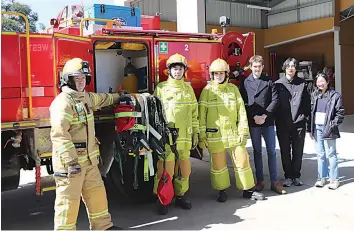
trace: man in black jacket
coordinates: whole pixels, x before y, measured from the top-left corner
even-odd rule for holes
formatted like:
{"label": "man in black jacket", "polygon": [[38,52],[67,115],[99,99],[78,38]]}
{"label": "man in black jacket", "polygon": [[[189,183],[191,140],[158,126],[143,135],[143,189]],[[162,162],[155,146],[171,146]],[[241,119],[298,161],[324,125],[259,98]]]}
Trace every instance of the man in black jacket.
{"label": "man in black jacket", "polygon": [[278,93],[279,101],[279,105],[276,112],[276,125],[277,135],[281,152],[281,156],[285,179],[282,185],[289,187],[293,184],[297,186],[303,185],[300,179],[304,144],[306,131],[306,124],[309,119],[311,107],[311,102],[309,93],[308,93],[305,81],[296,75],[297,60],[293,58],[289,58],[284,62],[283,66],[286,76],[276,81],[275,85]]}
{"label": "man in black jacket", "polygon": [[274,122],[274,115],[278,102],[278,96],[273,83],[267,76],[261,74],[264,66],[262,56],[256,55],[249,60],[252,73],[246,78],[241,87],[241,91],[245,102],[253,148],[257,182],[256,187],[256,191],[262,191],[264,187],[263,165],[262,158],[262,135],[265,141],[268,157],[268,165],[270,176],[271,186],[271,190],[279,194],[285,194],[286,192],[282,186],[278,181],[277,175],[276,144]]}

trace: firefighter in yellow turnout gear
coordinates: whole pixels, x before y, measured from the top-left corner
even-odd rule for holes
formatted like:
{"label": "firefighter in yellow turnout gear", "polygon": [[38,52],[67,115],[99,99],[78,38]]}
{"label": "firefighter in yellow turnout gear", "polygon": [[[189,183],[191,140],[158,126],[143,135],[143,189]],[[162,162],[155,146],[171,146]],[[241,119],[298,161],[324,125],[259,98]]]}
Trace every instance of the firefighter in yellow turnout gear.
{"label": "firefighter in yellow turnout gear", "polygon": [[91,75],[89,67],[89,63],[78,58],[74,58],[66,63],[63,70],[63,76],[60,81],[60,85],[62,92],[55,98],[50,107],[51,134],[52,146],[52,158],[56,188],[54,230],[75,230],[80,203],[81,195],[86,207],[90,224],[90,229],[95,230],[122,229],[114,226],[113,225],[109,211],[104,184],[102,180],[98,166],[99,160],[99,143],[95,136],[93,110],[99,109],[117,102],[119,98],[119,94],[98,94],[85,92],[85,87],[90,83]]}
{"label": "firefighter in yellow turnout gear", "polygon": [[[167,80],[158,84],[155,90],[154,95],[159,97],[163,103],[165,115],[170,129],[178,129],[178,137],[176,142],[176,146],[179,156],[181,175],[181,179],[178,178],[178,160],[175,159],[175,153],[173,153],[169,145],[166,145],[166,169],[171,178],[174,177],[173,184],[176,198],[175,199],[175,204],[185,209],[191,209],[192,205],[186,198],[184,195],[189,189],[189,177],[191,172],[190,155],[190,150],[198,145],[199,128],[198,115],[198,104],[192,87],[183,80],[187,69],[187,61],[185,57],[177,53],[173,55],[167,60],[166,65],[168,69],[169,77]],[[154,193],[157,193],[158,184],[163,171],[163,160],[159,160],[157,174],[155,178],[155,182]],[[159,204],[158,213],[163,215],[168,213],[168,207],[161,204]]]}
{"label": "firefighter in yellow turnout gear", "polygon": [[207,148],[210,154],[210,169],[211,183],[213,188],[219,191],[217,200],[224,203],[227,199],[226,189],[230,187],[230,179],[227,164],[226,151],[229,152],[233,163],[236,180],[236,185],[238,189],[243,190],[243,197],[254,199],[264,199],[263,194],[254,191],[255,185],[252,170],[250,166],[248,153],[245,147],[249,133],[247,117],[243,100],[237,87],[228,82],[229,65],[223,59],[217,59],[212,62],[209,70],[212,81],[203,90],[200,96],[199,103],[199,121],[200,129],[199,146],[204,149]]}

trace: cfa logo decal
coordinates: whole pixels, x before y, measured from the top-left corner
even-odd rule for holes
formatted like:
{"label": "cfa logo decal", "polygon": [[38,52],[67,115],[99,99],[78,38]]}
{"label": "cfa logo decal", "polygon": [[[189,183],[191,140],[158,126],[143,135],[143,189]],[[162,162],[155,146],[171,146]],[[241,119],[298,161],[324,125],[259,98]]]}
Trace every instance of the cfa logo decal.
{"label": "cfa logo decal", "polygon": [[124,18],[120,17],[116,17],[112,18],[112,20],[116,20],[120,22],[121,26],[127,26],[127,22]]}

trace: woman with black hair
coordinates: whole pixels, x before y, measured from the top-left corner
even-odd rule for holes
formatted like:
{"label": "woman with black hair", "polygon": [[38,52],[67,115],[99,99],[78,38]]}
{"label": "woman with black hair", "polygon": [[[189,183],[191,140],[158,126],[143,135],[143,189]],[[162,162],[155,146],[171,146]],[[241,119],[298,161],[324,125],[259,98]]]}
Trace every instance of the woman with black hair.
{"label": "woman with black hair", "polygon": [[[329,189],[336,189],[339,187],[338,168],[338,162],[336,148],[336,139],[340,137],[338,126],[343,122],[344,116],[344,109],[342,102],[341,95],[337,92],[335,90],[329,89],[329,77],[323,73],[319,73],[316,77],[316,84],[317,90],[314,91],[311,98],[311,137],[315,140],[318,163],[318,179],[314,186],[318,187],[322,187],[326,184],[326,179],[329,175],[330,182],[328,186]],[[328,171],[327,156],[329,160],[329,173]]]}

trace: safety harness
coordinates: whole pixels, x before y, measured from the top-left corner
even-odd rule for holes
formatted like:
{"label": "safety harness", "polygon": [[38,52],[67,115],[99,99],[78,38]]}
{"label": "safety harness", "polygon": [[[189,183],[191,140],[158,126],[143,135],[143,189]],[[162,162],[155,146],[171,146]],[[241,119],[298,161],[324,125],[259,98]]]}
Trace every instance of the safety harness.
{"label": "safety harness", "polygon": [[[148,101],[148,108],[150,108],[152,113],[149,114],[150,122],[149,126],[151,134],[154,134],[150,139],[150,144],[154,151],[159,156],[163,158],[163,170],[162,175],[158,184],[157,195],[161,204],[166,205],[170,204],[174,196],[174,190],[171,177],[168,173],[166,169],[166,165],[165,144],[174,145],[176,148],[176,141],[178,134],[174,132],[172,136],[171,130],[168,127],[166,116],[163,108],[163,104],[159,98],[148,94],[144,92],[145,97],[150,98]],[[179,171],[178,171],[181,176],[180,169]],[[179,170],[180,168],[178,164]]]}
{"label": "safety harness", "polygon": [[164,147],[164,142],[156,142],[156,140],[161,140],[162,137],[160,132],[156,131],[157,126],[160,124],[158,123],[151,125],[151,121],[155,119],[158,120],[159,114],[155,114],[154,105],[156,104],[150,102],[155,98],[148,94],[128,94],[126,93],[120,96],[120,102],[114,110],[116,122],[116,135],[115,144],[116,148],[115,159],[119,163],[121,175],[122,184],[124,183],[123,176],[123,160],[129,156],[134,157],[134,180],[133,185],[134,189],[138,189],[138,171],[139,159],[144,158],[144,181],[149,181],[149,177],[155,176],[154,163],[154,159],[159,156],[163,156],[165,152]]}
{"label": "safety harness", "polygon": [[[164,161],[164,168],[161,180],[158,189],[158,196],[163,204],[169,202],[173,199],[174,193],[171,177],[167,173],[165,165],[166,165],[165,144],[172,144],[171,149],[176,151],[176,140],[178,135],[177,130],[171,133],[167,125],[167,121],[164,112],[162,103],[159,98],[148,93],[136,94],[123,93],[120,98],[120,102],[114,110],[116,123],[115,154],[115,159],[119,164],[122,185],[124,184],[123,175],[123,165],[126,159],[132,156],[134,159],[133,169],[134,167],[134,177],[133,188],[137,189],[139,185],[138,180],[138,170],[139,160],[144,158],[144,181],[149,181],[149,177],[154,177],[155,173],[154,166],[156,166],[157,160],[161,157]],[[179,176],[181,174],[179,169]]]}

